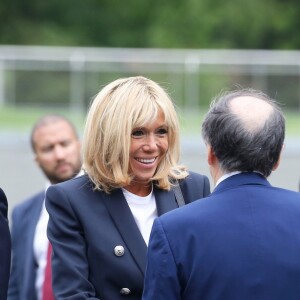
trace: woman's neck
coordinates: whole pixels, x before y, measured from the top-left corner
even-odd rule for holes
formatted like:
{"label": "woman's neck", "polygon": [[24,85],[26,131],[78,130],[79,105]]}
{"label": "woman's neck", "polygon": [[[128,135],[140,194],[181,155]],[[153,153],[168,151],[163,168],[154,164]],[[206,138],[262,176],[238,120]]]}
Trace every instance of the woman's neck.
{"label": "woman's neck", "polygon": [[125,189],[131,193],[132,193],[138,196],[144,197],[150,194],[152,190],[152,183],[150,182],[146,183],[142,183],[132,182],[131,184],[123,188]]}

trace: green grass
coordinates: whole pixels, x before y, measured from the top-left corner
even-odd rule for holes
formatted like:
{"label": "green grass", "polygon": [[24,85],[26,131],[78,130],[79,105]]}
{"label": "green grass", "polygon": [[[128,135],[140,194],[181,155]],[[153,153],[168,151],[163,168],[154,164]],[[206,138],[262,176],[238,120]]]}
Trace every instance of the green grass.
{"label": "green grass", "polygon": [[300,138],[300,111],[292,111],[288,112],[285,112],[286,124],[286,135],[289,136],[296,137]]}
{"label": "green grass", "polygon": [[20,108],[8,107],[0,107],[0,131],[13,130],[22,132],[26,132],[32,128],[32,127],[39,118],[46,114],[56,113],[65,116],[71,120],[79,130],[83,127],[84,117],[85,117],[83,113],[81,114],[77,112],[71,112],[65,108],[43,108],[29,107],[31,108],[25,107]]}
{"label": "green grass", "polygon": [[[13,130],[23,132],[28,132],[36,121],[45,114],[52,113],[59,113],[69,118],[75,125],[79,131],[82,131],[85,117],[85,113],[73,112],[66,108],[38,108],[34,107],[28,108],[2,107],[0,110],[0,131]],[[193,110],[179,110],[178,112],[180,117],[181,129],[181,133],[185,135],[200,135],[202,119],[208,108],[203,108],[197,111]],[[289,137],[296,137],[300,138],[300,111],[285,111],[286,123],[286,135]]]}

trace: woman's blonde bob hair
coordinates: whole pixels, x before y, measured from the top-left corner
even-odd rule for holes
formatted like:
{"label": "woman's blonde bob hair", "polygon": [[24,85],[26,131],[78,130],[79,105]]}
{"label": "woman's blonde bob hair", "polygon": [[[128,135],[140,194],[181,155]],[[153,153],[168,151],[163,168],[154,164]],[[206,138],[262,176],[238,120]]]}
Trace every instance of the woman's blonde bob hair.
{"label": "woman's blonde bob hair", "polygon": [[169,145],[168,150],[159,165],[154,176],[151,180],[155,182],[158,187],[166,190],[170,190],[173,178],[180,179],[185,178],[188,174],[184,167],[178,165],[179,155],[179,127],[177,115],[173,103],[163,88],[151,80],[140,76],[118,79],[105,86],[94,98],[87,115],[82,144],[83,146],[83,168],[95,186],[95,189],[102,190],[108,193],[114,189],[129,185],[133,177],[129,172],[129,155],[131,140],[131,136],[133,129],[141,127],[154,121],[160,112],[163,114],[168,131],[168,141]]}

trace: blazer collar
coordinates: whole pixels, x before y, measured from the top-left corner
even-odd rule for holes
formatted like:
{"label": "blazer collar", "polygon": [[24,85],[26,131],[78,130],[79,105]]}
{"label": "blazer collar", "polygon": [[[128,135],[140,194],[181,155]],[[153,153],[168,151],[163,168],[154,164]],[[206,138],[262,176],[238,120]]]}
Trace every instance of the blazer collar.
{"label": "blazer collar", "polygon": [[260,185],[271,186],[270,184],[264,176],[258,173],[254,172],[243,172],[238,174],[237,174],[227,178],[219,184],[217,186],[214,190],[213,193],[221,191],[225,189],[236,187],[242,185]]}
{"label": "blazer collar", "polygon": [[[108,194],[104,194],[104,202],[116,226],[123,238],[125,243],[142,273],[144,276],[147,259],[147,247],[145,242],[137,226],[133,216],[125,198],[121,189],[117,189]],[[174,193],[172,192],[162,190],[154,186],[154,193],[156,201],[158,217],[164,213],[174,209],[178,207],[176,203]]]}

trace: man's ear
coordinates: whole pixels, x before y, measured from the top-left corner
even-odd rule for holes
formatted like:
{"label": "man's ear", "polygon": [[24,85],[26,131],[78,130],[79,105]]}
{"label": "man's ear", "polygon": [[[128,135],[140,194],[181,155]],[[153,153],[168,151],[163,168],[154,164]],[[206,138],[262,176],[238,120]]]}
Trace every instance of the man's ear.
{"label": "man's ear", "polygon": [[207,159],[208,163],[210,166],[215,164],[216,160],[216,157],[214,152],[211,146],[209,145],[207,145]]}
{"label": "man's ear", "polygon": [[284,143],[283,145],[280,153],[278,160],[275,164],[272,170],[273,171],[275,171],[278,167],[280,165],[282,153],[285,147]]}

